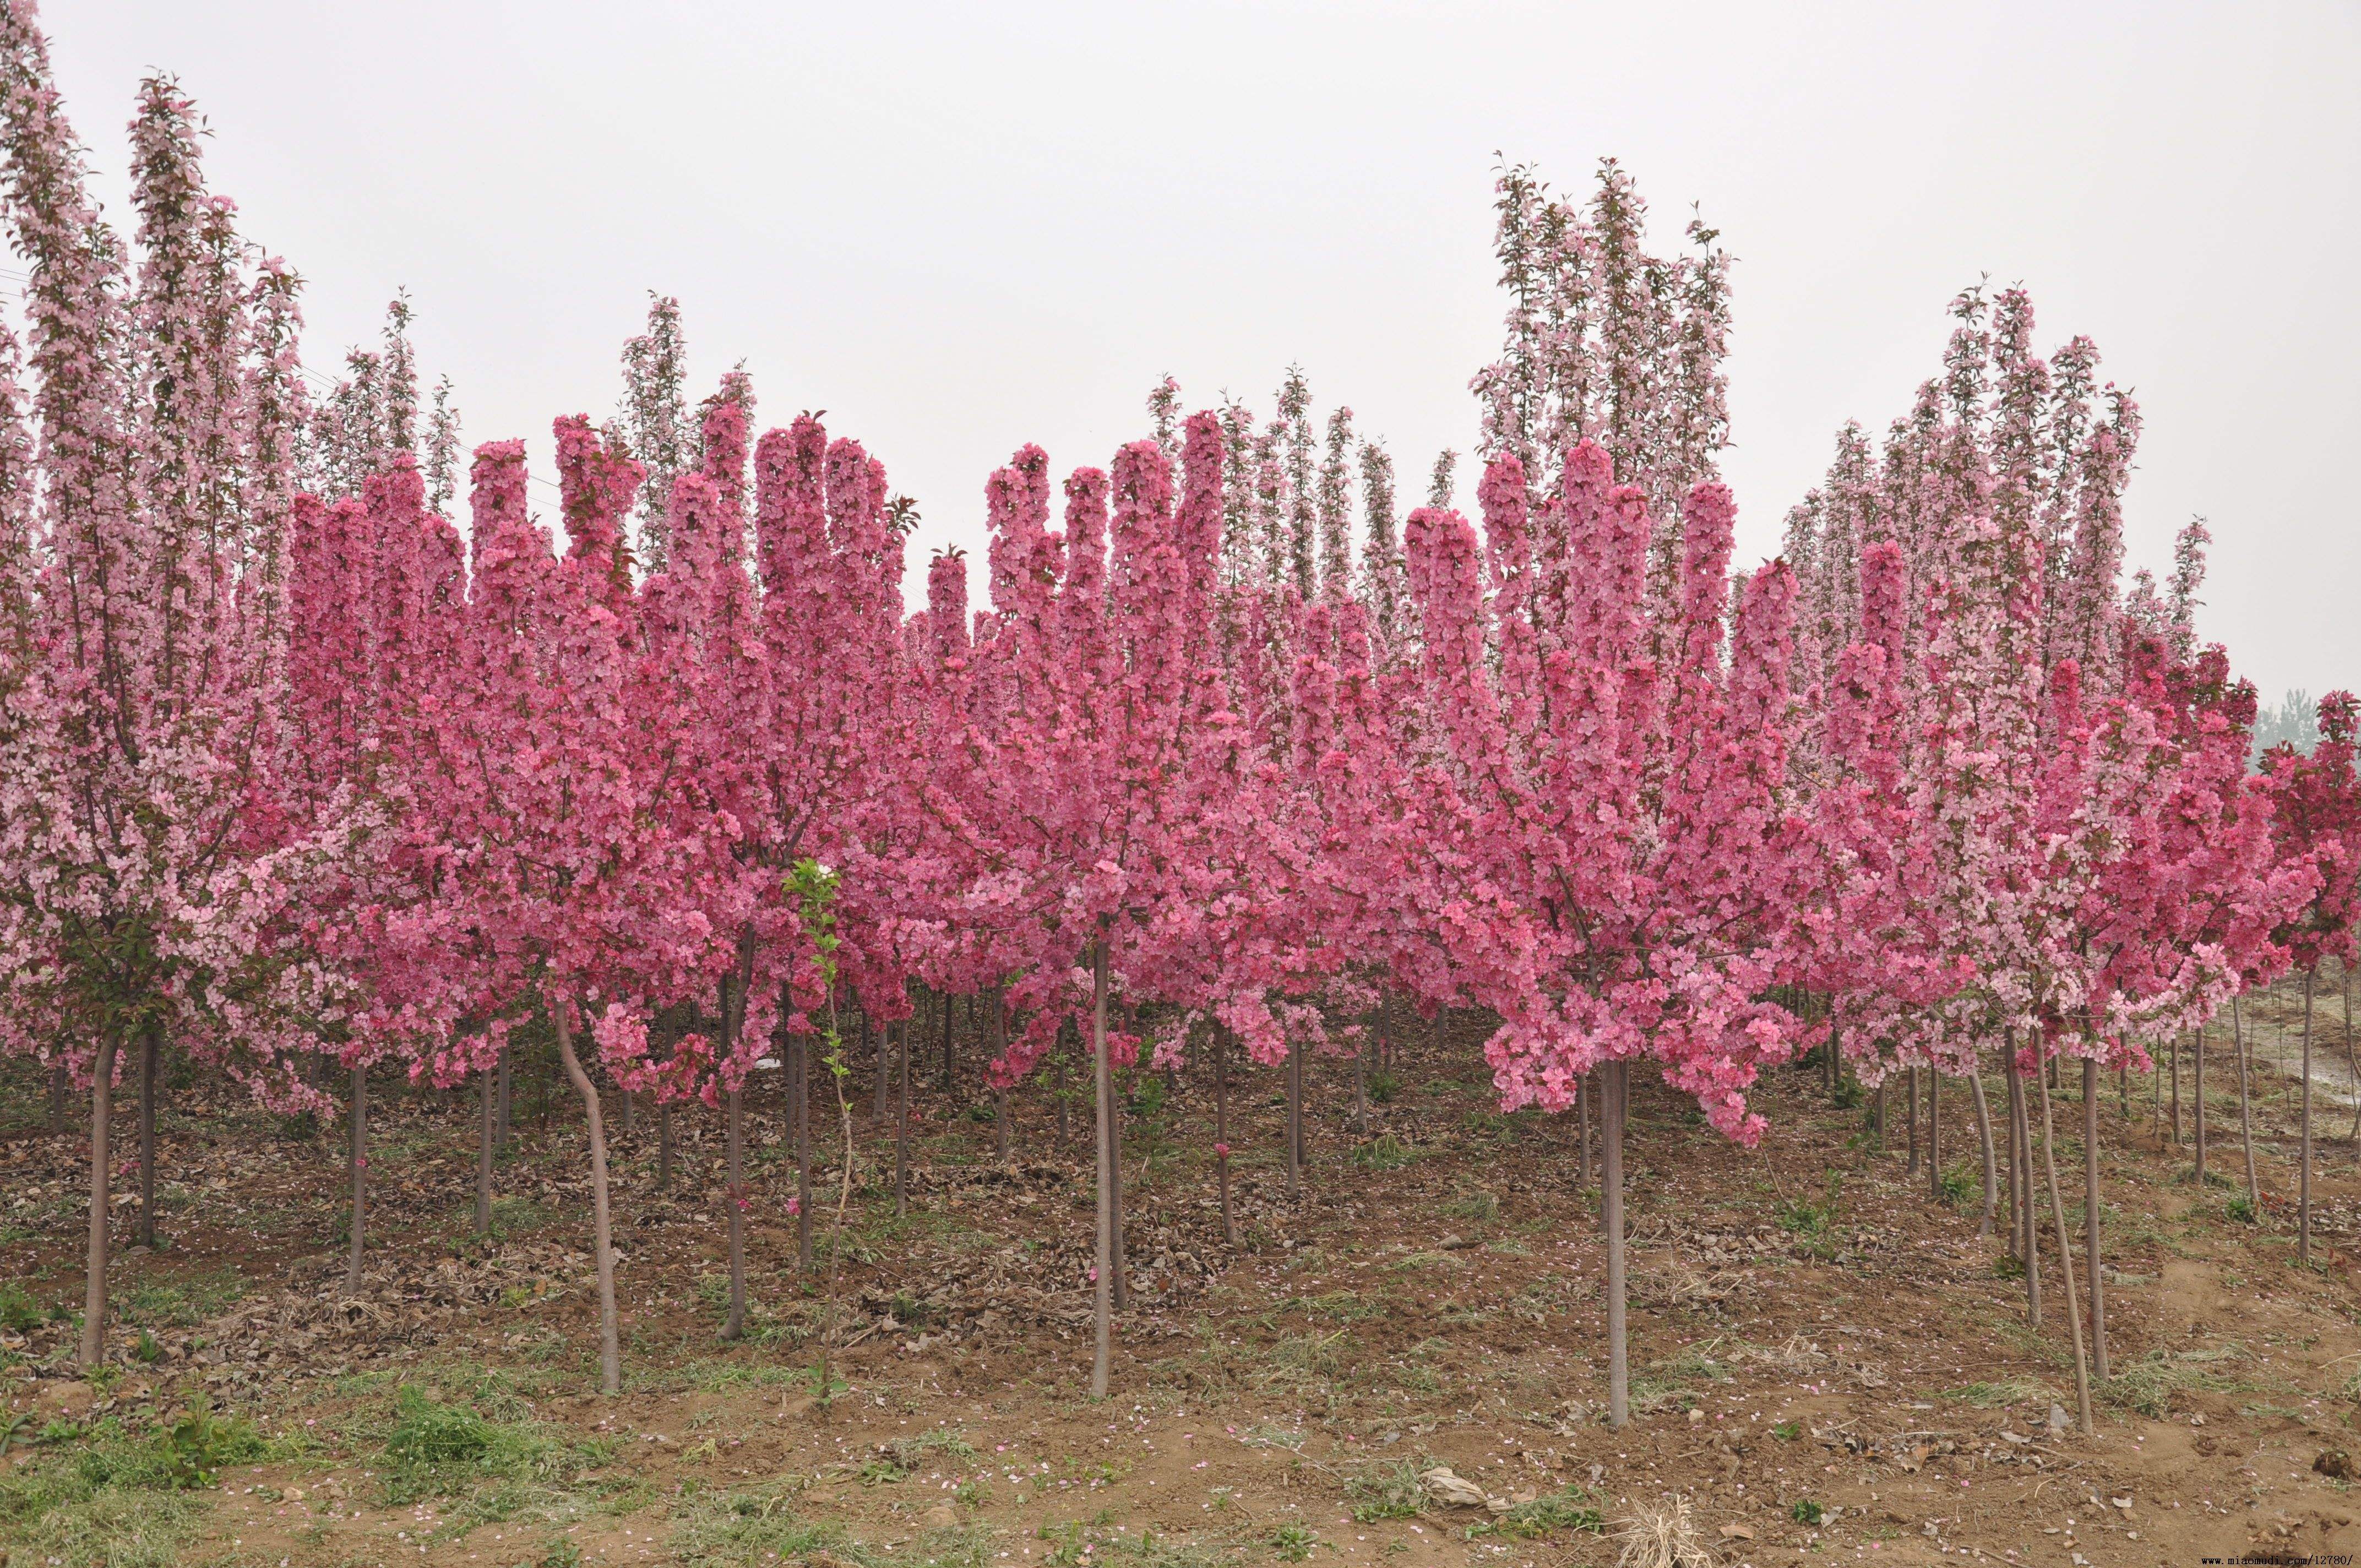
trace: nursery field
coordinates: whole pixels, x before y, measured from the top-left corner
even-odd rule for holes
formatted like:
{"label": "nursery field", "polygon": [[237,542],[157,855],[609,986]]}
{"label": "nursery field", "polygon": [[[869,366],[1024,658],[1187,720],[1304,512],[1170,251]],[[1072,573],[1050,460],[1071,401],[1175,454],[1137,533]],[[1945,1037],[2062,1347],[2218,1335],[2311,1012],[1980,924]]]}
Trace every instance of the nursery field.
{"label": "nursery field", "polygon": [[[1882,1147],[1857,1085],[1832,1095],[1809,1067],[1773,1076],[1762,1095],[1781,1132],[1747,1152],[1662,1089],[1634,1091],[1629,1135],[1633,1423],[1605,1422],[1598,1205],[1574,1119],[1500,1114],[1478,1052],[1488,1021],[1452,1014],[1370,1076],[1367,1128],[1355,1128],[1350,1063],[1321,1059],[1311,1075],[1303,1196],[1286,1201],[1277,1075],[1233,1080],[1229,1128],[1236,1244],[1225,1244],[1213,1177],[1210,1075],[1134,1074],[1124,1097],[1130,1305],[1117,1315],[1113,1398],[1089,1399],[1091,1186],[1086,1113],[1061,1137],[1051,1096],[1012,1097],[1012,1159],[1003,1164],[964,1038],[953,1090],[917,1079],[907,1212],[895,1213],[892,1139],[856,1076],[860,1154],[830,1400],[814,1397],[821,1289],[797,1267],[776,1091],[750,1091],[750,1332],[725,1344],[718,1122],[680,1114],[670,1187],[658,1185],[653,1116],[618,1138],[615,1186],[626,1384],[601,1398],[578,1111],[521,1062],[491,1238],[473,1238],[474,1098],[393,1091],[375,1113],[371,1245],[358,1292],[345,1289],[343,1160],[335,1138],[199,1089],[168,1091],[159,1130],[159,1248],[118,1256],[120,1321],[96,1374],[75,1368],[82,1140],[46,1135],[38,1081],[10,1079],[1,1168],[7,1454],[0,1460],[0,1542],[9,1563],[249,1564],[1543,1563],[2154,1563],[2349,1550],[2361,1528],[2349,1456],[2361,1447],[2361,1199],[2345,1098],[2320,1080],[2313,1265],[2298,1267],[2289,1217],[2298,1098],[2271,1067],[2301,1003],[2290,987],[2248,1000],[2262,1215],[2248,1218],[2228,1031],[2209,1039],[2210,1177],[2192,1182],[2193,1077],[2182,1063],[2180,1146],[2163,1094],[2102,1095],[2110,1369],[2092,1438],[2073,1431],[2071,1349],[2053,1271],[2043,1330],[2028,1329],[2021,1269],[1978,1226],[1982,1181],[1960,1086],[1946,1100],[1941,1197],[1911,1164],[1895,1091]],[[2081,1167],[2071,1075],[2059,1106],[2060,1167]],[[2346,1054],[2323,1009],[2323,1058]],[[2063,1182],[2079,1256],[2082,1212]]]}

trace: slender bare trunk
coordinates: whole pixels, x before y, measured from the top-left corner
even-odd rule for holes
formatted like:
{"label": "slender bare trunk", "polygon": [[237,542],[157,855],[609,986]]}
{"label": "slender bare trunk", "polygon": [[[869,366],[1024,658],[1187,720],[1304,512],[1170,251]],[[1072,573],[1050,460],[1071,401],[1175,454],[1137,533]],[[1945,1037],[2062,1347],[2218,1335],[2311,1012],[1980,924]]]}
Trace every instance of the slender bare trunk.
{"label": "slender bare trunk", "polygon": [[1591,1075],[1581,1075],[1576,1080],[1576,1108],[1578,1127],[1577,1187],[1587,1186],[1590,1179],[1592,1157],[1591,1133],[1592,1102],[1595,1097],[1596,1079]]}
{"label": "slender bare trunk", "polygon": [[1907,1162],[1905,1174],[1916,1176],[1919,1168],[1917,1093],[1918,1073],[1915,1066],[1905,1069],[1905,1102],[1907,1112]]}
{"label": "slender bare trunk", "polygon": [[1992,1235],[1997,1200],[1997,1185],[1993,1137],[1990,1121],[1987,1098],[1979,1070],[1970,1074],[1969,1082],[1971,1090],[1982,1157],[1982,1202],[1979,1234],[1980,1239],[1989,1239]]}
{"label": "slender bare trunk", "polygon": [[940,1088],[947,1092],[954,1087],[953,1027],[954,998],[946,992],[940,998],[941,1029],[941,1058]]}
{"label": "slender bare trunk", "polygon": [[2316,967],[2306,970],[2303,981],[2304,1007],[2304,1028],[2301,1050],[2301,1157],[2299,1182],[2299,1220],[2298,1263],[2309,1264],[2312,1150],[2312,1068]]}
{"label": "slender bare trunk", "polygon": [[2097,1062],[2085,1058],[2082,1068],[2084,1160],[2086,1185],[2085,1249],[2091,1299],[2092,1370],[2097,1380],[2103,1383],[2109,1377],[2101,1245],[2102,1204],[2098,1155],[2099,1135]]}
{"label": "slender bare trunk", "polygon": [[620,1338],[615,1290],[607,1146],[598,1091],[576,1056],[567,1013],[569,1005],[562,992],[550,999],[562,1069],[581,1100],[585,1111],[591,1163],[595,1262],[600,1325],[601,1391],[611,1396],[620,1392]]}
{"label": "slender bare trunk", "polygon": [[2066,1297],[2065,1310],[2072,1327],[2075,1359],[2079,1426],[2086,1437],[2092,1430],[2090,1370],[2084,1342],[2082,1321],[2077,1308],[2074,1266],[2054,1157],[2054,1135],[2048,1080],[2046,1073],[2039,1077],[2043,1116],[2043,1157]]}
{"label": "slender bare trunk", "polygon": [[[818,1335],[818,1376],[815,1396],[822,1419],[827,1419],[832,1407],[830,1351],[837,1325],[838,1298],[843,1256],[842,1238],[852,1185],[856,1150],[851,1099],[845,1086],[851,1070],[842,1060],[841,1041],[832,1010],[829,1037],[831,1048],[824,1062],[839,1110],[842,1153],[839,1196],[832,1225],[829,1271],[822,1331]],[[869,1022],[865,1008],[862,1014],[863,1055],[867,1055]]]}
{"label": "slender bare trunk", "polygon": [[725,1196],[729,1268],[729,1293],[727,1311],[720,1336],[723,1341],[736,1341],[743,1336],[745,1318],[744,1219],[746,1203],[742,1160],[742,1091],[732,1088],[725,1097]]}
{"label": "slender bare trunk", "polygon": [[660,1100],[658,1111],[658,1143],[657,1186],[660,1190],[669,1190],[673,1179],[675,1153],[674,1106],[668,1100]]}
{"label": "slender bare trunk", "polygon": [[[997,1062],[1005,1052],[1005,1006],[1004,987],[996,983],[989,989],[983,999],[984,1047],[992,1061]],[[1011,1133],[1008,1097],[1005,1088],[994,1089],[994,1125],[996,1159],[1003,1167],[1009,1163]]]}
{"label": "slender bare trunk", "polygon": [[361,1287],[365,1229],[367,1175],[368,1086],[366,1066],[356,1066],[352,1072],[352,1099],[349,1132],[349,1158],[351,1183],[348,1262],[345,1284],[347,1294],[357,1294]]}
{"label": "slender bare trunk", "polygon": [[1095,1105],[1097,1214],[1093,1278],[1093,1362],[1092,1398],[1101,1399],[1107,1397],[1110,1373],[1113,1289],[1114,1167],[1112,1138],[1112,1073],[1106,1045],[1107,972],[1109,964],[1104,926],[1093,950],[1093,1014],[1091,1049]]}
{"label": "slender bare trunk", "polygon": [[1366,1088],[1367,1060],[1367,1046],[1357,1044],[1354,1060],[1354,1116],[1356,1135],[1367,1137],[1368,1125],[1368,1115]]}
{"label": "slender bare trunk", "polygon": [[2169,1069],[2169,1124],[2173,1144],[2177,1148],[2182,1142],[2179,1064],[2180,1047],[2178,1036],[2168,1042]]}
{"label": "slender bare trunk", "polygon": [[90,1205],[85,1306],[80,1346],[80,1365],[87,1371],[102,1364],[106,1310],[111,1158],[109,1137],[112,1105],[112,1077],[118,1047],[111,1037],[103,1039],[93,1066]]}
{"label": "slender bare trunk", "polygon": [[862,1021],[862,1042],[864,1056],[873,1055],[874,1075],[873,1089],[873,1122],[880,1125],[885,1121],[888,1110],[889,1084],[891,1075],[892,1027],[890,1021],[878,1032],[873,1044],[871,1020],[864,1007]]}
{"label": "slender bare trunk", "polygon": [[627,1138],[632,1137],[636,1129],[636,1094],[628,1089],[621,1091],[622,1117],[621,1134]]}
{"label": "slender bare trunk", "polygon": [[1301,1196],[1301,1180],[1303,1177],[1303,1048],[1298,1041],[1287,1041],[1287,1202],[1295,1202]]}
{"label": "slender bare trunk", "polygon": [[2009,1217],[2006,1248],[2009,1256],[2022,1260],[2021,1177],[2018,1157],[2018,1118],[2017,1082],[2013,1064],[2004,1063],[2004,1106],[2006,1117],[2005,1137],[2007,1146],[2006,1190]]}
{"label": "slender bare trunk", "polygon": [[810,1069],[809,1036],[801,1033],[789,1036],[791,1089],[794,1096],[792,1112],[797,1170],[798,1267],[808,1273],[813,1264],[812,1155],[809,1127]]}
{"label": "slender bare trunk", "polygon": [[1113,1264],[1113,1306],[1118,1310],[1128,1309],[1129,1299],[1125,1228],[1123,1135],[1124,1126],[1122,1100],[1113,1089],[1112,1067],[1110,1063],[1108,1099],[1108,1155],[1111,1176],[1108,1200],[1111,1211],[1111,1249]]}
{"label": "slender bare trunk", "polygon": [[[895,1142],[895,1211],[897,1217],[907,1213],[908,1136],[910,1115],[910,1061],[913,1047],[910,1025],[915,1020],[915,1013],[912,1018],[888,1023],[886,1030],[887,1049],[893,1051],[897,1095]],[[898,1035],[898,1049],[894,1048]]]}
{"label": "slender bare trunk", "polygon": [[491,1225],[494,1150],[496,1133],[497,1095],[494,1071],[482,1074],[480,1088],[479,1142],[477,1169],[475,1220],[475,1234],[479,1237],[489,1236]]}
{"label": "slender bare trunk", "polygon": [[2038,1331],[2043,1318],[2040,1283],[2037,1212],[2032,1166],[2031,1093],[2026,1087],[2018,1066],[2013,1031],[2004,1036],[2012,1117],[2012,1136],[2018,1173],[2021,1205],[2015,1218],[2020,1256],[2026,1270],[2028,1324]]}
{"label": "slender bare trunk", "polygon": [[2344,1009],[2344,1038],[2348,1058],[2348,1070],[2356,1086],[2355,1122],[2348,1136],[2348,1143],[2361,1144],[2361,1058],[2356,1058],[2353,1030],[2351,966],[2348,962],[2341,966]]}
{"label": "slender bare trunk", "polygon": [[2252,1128],[2250,1077],[2240,997],[2234,995],[2232,1004],[2235,1046],[2239,1073],[2238,1091],[2241,1132],[2250,1210],[2255,1220],[2259,1223],[2261,1215],[2259,1188],[2255,1161]]}
{"label": "slender bare trunk", "polygon": [[511,1135],[511,1064],[510,1048],[503,1044],[499,1055],[497,1068],[498,1093],[497,1151],[502,1157],[507,1156]]}
{"label": "slender bare trunk", "polygon": [[141,1039],[138,1173],[140,1181],[137,1245],[151,1249],[155,1246],[154,1186],[157,1103],[159,1042],[158,1030],[152,1025],[143,1030]]}
{"label": "slender bare trunk", "polygon": [[1627,1324],[1627,1278],[1623,1214],[1623,1142],[1626,1116],[1627,1064],[1616,1059],[1602,1069],[1602,1163],[1600,1215],[1607,1256],[1607,1332],[1609,1343],[1609,1391],[1610,1421],[1618,1429],[1629,1423],[1630,1416]]}
{"label": "slender bare trunk", "polygon": [[1939,1091],[1941,1076],[1940,1070],[1930,1067],[1927,1075],[1927,1164],[1931,1194],[1939,1201],[1944,1196],[1939,1150]]}
{"label": "slender bare trunk", "polygon": [[1213,1042],[1216,1097],[1215,1155],[1224,1245],[1235,1245],[1237,1238],[1231,1199],[1228,1148],[1226,1135],[1226,1029],[1216,1025]]}
{"label": "slender bare trunk", "polygon": [[1884,1080],[1882,1077],[1873,1093],[1871,1120],[1875,1149],[1882,1153],[1885,1146],[1887,1088]]}
{"label": "slender bare trunk", "polygon": [[2198,1192],[2202,1194],[2206,1179],[2208,1142],[2206,1115],[2205,1080],[2205,1042],[2202,1025],[2194,1036],[2194,1106],[2195,1171]]}

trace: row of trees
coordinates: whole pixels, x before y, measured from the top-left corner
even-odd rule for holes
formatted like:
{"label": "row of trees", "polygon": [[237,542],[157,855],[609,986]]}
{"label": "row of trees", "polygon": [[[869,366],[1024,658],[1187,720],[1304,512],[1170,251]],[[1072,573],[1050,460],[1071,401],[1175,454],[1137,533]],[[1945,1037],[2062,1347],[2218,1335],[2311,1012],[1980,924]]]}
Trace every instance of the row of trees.
{"label": "row of trees", "polygon": [[[1299,377],[1268,424],[1239,405],[1187,415],[1169,381],[1151,400],[1152,433],[1061,479],[1030,445],[986,481],[988,608],[972,611],[960,553],[928,562],[925,609],[903,608],[907,503],[889,496],[882,463],[807,413],[752,439],[751,386],[735,373],[688,418],[669,302],[633,349],[624,417],[557,421],[558,529],[533,517],[521,442],[475,450],[466,536],[433,505],[437,443],[349,383],[323,414],[298,378],[293,274],[252,254],[202,178],[193,113],[167,80],[148,82],[134,126],[137,261],[92,209],[27,0],[0,19],[9,231],[31,269],[25,354],[0,341],[0,1043],[90,1087],[93,1199],[84,1359],[104,1348],[110,1096],[126,1058],[185,1051],[281,1107],[332,1109],[311,1064],[350,1069],[356,1260],[362,1239],[368,1069],[485,1089],[480,1215],[489,1201],[493,1077],[519,1027],[549,1029],[588,1124],[605,1386],[619,1386],[604,1095],[700,1102],[728,1119],[731,1328],[744,1319],[741,1092],[766,1052],[840,1084],[840,1011],[907,1035],[913,985],[980,999],[995,1086],[1013,1090],[1071,1037],[1093,1067],[1099,1198],[1094,1389],[1107,1389],[1122,1256],[1112,1067],[1238,1048],[1289,1073],[1289,1189],[1298,1182],[1304,1053],[1364,1050],[1372,1015],[1474,1005],[1499,1020],[1487,1048],[1503,1105],[1601,1111],[1611,1414],[1627,1419],[1620,1158],[1631,1070],[1653,1070],[1743,1144],[1768,1131],[1749,1089],[1817,1046],[1872,1084],[1921,1070],[1973,1084],[1990,1219],[1997,1180],[1980,1068],[2005,1074],[2013,1243],[2034,1257],[2036,1137],[2061,1264],[2067,1248],[2045,1063],[2133,1069],[2253,984],[2349,949],[2356,869],[2352,698],[2323,703],[2323,743],[2248,774],[2253,696],[2192,632],[2203,540],[2192,532],[2168,588],[2122,582],[2119,509],[2138,422],[2082,339],[2041,360],[2023,294],[1965,295],[1944,367],[1877,448],[1849,429],[1828,482],[1790,517],[1785,558],[1732,575],[1733,498],[1716,479],[1728,269],[1705,229],[1682,258],[1651,257],[1638,195],[1612,164],[1581,204],[1512,170],[1499,187],[1509,347],[1479,378],[1485,435],[1477,521],[1450,508],[1447,454],[1431,503],[1396,519],[1389,462],[1332,415],[1323,456]],[[2089,1259],[2097,1259],[2096,1137],[2086,1126]],[[2103,1307],[2089,1267],[2090,1321],[2103,1376]]]}

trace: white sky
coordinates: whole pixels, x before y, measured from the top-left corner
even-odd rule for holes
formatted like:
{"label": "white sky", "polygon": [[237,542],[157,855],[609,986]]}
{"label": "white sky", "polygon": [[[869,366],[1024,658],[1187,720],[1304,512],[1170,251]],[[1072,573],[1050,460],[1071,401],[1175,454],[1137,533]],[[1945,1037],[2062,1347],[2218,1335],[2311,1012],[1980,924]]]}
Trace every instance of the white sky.
{"label": "white sky", "polygon": [[2361,408],[2354,266],[2361,218],[2361,11],[2353,5],[842,5],[48,0],[66,106],[119,215],[125,125],[143,71],[173,70],[212,120],[211,180],[241,203],[247,232],[309,278],[307,361],[329,372],[406,284],[424,372],[455,380],[470,442],[524,433],[544,463],[553,415],[612,410],[620,340],[640,329],[651,287],[682,298],[699,394],[741,356],[753,373],[765,424],[813,407],[876,452],[924,514],[914,565],[945,542],[980,552],[983,480],[1022,441],[1041,442],[1062,472],[1143,433],[1145,392],[1169,370],[1194,408],[1232,389],[1262,409],[1290,360],[1389,443],[1412,496],[1436,448],[1473,444],[1469,377],[1499,345],[1488,206],[1496,149],[1576,187],[1605,154],[1631,169],[1669,240],[1695,201],[1738,257],[1731,379],[1742,554],[1773,550],[1783,512],[1821,473],[1842,419],[1882,429],[1938,361],[1948,299],[1982,274],[2034,291],[2045,345],[2087,332],[2148,416],[2128,511],[2132,562],[2163,567],[2179,524],[2206,513],[2218,539],[2203,627],[2266,691],[2361,684],[2361,530],[2351,468]]}

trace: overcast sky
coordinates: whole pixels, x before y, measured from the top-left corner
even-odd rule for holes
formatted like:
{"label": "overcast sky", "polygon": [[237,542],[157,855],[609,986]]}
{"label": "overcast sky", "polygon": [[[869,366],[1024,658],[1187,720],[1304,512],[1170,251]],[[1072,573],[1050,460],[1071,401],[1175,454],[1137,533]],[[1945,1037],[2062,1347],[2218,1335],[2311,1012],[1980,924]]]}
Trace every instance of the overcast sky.
{"label": "overcast sky", "polygon": [[980,550],[983,479],[1020,443],[1039,441],[1060,468],[1099,463],[1144,429],[1143,395],[1169,371],[1197,407],[1231,389],[1264,409],[1290,361],[1390,445],[1411,490],[1437,448],[1473,443],[1469,377],[1500,344],[1488,205],[1498,151],[1575,187],[1609,154],[1633,171],[1668,243],[1695,203],[1736,255],[1730,478],[1748,559],[1775,549],[1781,515],[1822,472],[1843,419],[1883,428],[1937,365],[1949,297],[1982,276],[2033,291],[2045,346],[2085,332],[2147,415],[2128,509],[2132,562],[2165,566],[2175,529],[2202,512],[2218,541],[2202,626],[2267,692],[2361,684],[2355,258],[2361,222],[2361,9],[2353,4],[1911,5],[980,5],[316,4],[48,0],[61,89],[119,215],[125,124],[142,72],[175,71],[212,122],[211,179],[240,203],[248,234],[308,277],[307,362],[329,372],[406,285],[424,372],[456,381],[469,443],[523,433],[545,472],[553,415],[613,409],[620,340],[641,328],[651,288],[682,299],[698,391],[742,357],[769,423],[809,407],[877,453],[924,515],[914,562],[945,542]]}

